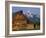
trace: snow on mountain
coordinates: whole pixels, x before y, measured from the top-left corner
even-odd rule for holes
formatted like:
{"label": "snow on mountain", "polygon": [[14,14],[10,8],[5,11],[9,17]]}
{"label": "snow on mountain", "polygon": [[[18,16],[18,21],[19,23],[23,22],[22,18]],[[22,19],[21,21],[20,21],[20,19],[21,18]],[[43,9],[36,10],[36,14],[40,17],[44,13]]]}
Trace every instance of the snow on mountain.
{"label": "snow on mountain", "polygon": [[27,17],[29,21],[35,22],[39,22],[40,20],[40,15],[36,15],[28,12],[29,13],[25,13],[25,14]]}
{"label": "snow on mountain", "polygon": [[29,17],[33,18],[33,17],[32,13],[25,13],[25,14],[29,19]]}

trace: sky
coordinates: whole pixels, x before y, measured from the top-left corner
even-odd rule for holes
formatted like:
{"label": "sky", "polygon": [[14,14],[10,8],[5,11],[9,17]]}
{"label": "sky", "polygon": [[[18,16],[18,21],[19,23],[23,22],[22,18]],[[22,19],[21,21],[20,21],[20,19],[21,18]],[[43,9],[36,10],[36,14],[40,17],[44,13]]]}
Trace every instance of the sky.
{"label": "sky", "polygon": [[32,7],[12,7],[12,13],[22,10],[23,12],[23,13],[27,14],[25,13],[30,13],[38,15],[36,14],[40,14],[40,8]]}

